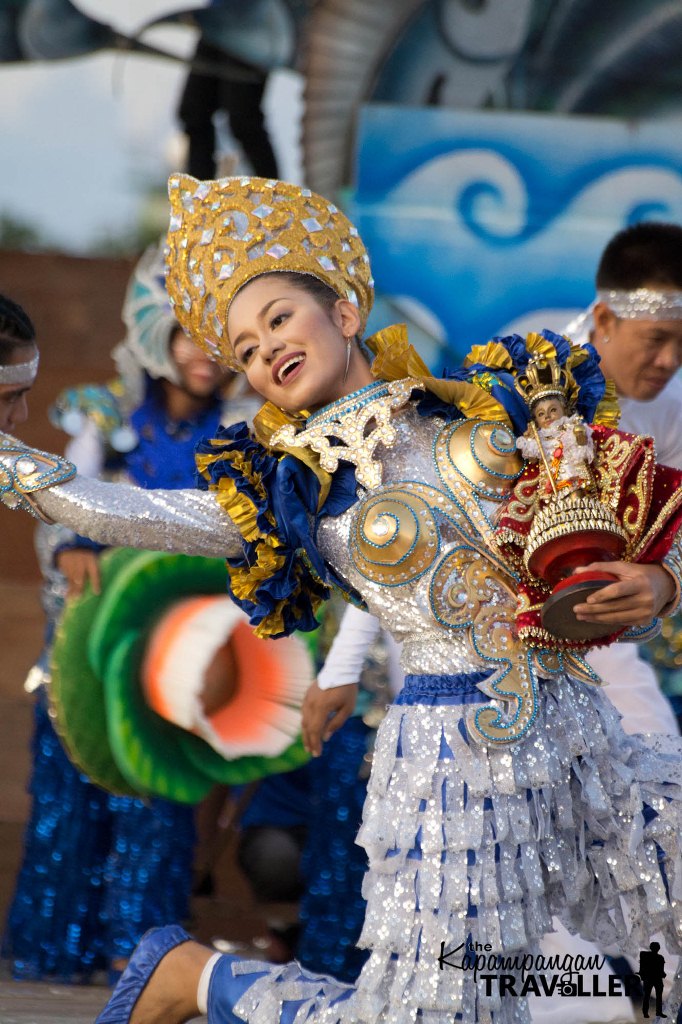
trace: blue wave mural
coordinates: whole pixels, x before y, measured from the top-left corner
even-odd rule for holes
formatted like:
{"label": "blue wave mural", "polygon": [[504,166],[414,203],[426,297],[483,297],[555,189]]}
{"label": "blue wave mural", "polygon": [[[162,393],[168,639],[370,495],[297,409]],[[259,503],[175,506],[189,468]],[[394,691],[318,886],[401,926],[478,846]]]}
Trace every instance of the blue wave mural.
{"label": "blue wave mural", "polygon": [[370,251],[378,289],[387,296],[405,296],[441,324],[448,359],[457,359],[473,344],[511,327],[560,328],[593,299],[595,267],[606,242],[621,227],[645,219],[682,221],[682,134],[679,120],[627,123],[610,119],[509,113],[462,112],[377,105],[365,108],[360,124],[356,189],[353,214]]}

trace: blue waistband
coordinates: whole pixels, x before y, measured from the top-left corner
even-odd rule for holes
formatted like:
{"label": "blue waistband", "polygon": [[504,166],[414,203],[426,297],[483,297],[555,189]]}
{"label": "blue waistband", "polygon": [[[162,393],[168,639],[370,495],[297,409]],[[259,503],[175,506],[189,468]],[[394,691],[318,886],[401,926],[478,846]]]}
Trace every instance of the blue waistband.
{"label": "blue waistband", "polygon": [[486,703],[490,699],[478,689],[478,684],[491,675],[489,670],[476,672],[448,675],[412,674],[406,676],[403,688],[393,702],[398,705],[408,705],[425,704],[429,705]]}

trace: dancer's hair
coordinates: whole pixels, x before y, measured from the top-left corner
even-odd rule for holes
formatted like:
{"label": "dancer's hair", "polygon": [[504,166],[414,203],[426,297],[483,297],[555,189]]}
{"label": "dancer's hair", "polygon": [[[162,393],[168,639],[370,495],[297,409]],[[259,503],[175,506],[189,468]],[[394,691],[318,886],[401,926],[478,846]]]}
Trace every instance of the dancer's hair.
{"label": "dancer's hair", "polygon": [[340,297],[331,287],[312,275],[304,272],[285,271],[283,272],[273,272],[260,275],[257,279],[265,277],[277,278],[278,281],[282,281],[310,295],[325,309],[330,312]]}
{"label": "dancer's hair", "polygon": [[32,322],[22,307],[5,296],[0,294],[0,365],[4,364],[8,358],[16,349],[35,345],[35,330]]}
{"label": "dancer's hair", "polygon": [[622,230],[611,239],[603,253],[597,270],[596,283],[598,289],[633,290],[651,285],[682,289],[682,226],[673,223],[643,222]]}

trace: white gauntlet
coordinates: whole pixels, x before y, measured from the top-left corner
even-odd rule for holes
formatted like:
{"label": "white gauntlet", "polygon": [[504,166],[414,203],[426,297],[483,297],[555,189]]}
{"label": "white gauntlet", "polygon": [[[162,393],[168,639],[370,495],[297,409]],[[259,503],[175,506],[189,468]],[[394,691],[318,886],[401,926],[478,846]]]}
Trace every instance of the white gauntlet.
{"label": "white gauntlet", "polygon": [[19,508],[48,523],[53,522],[36,505],[29,495],[63,483],[76,476],[76,468],[71,462],[60,456],[36,450],[7,434],[0,434],[0,499],[10,510]]}

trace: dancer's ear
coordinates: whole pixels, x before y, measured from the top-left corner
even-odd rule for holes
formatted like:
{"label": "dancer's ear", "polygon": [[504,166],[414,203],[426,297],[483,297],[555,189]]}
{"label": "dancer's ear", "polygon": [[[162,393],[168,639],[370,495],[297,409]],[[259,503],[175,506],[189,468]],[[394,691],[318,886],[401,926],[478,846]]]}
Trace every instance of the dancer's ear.
{"label": "dancer's ear", "polygon": [[332,310],[331,316],[333,321],[345,338],[352,338],[358,336],[361,330],[361,320],[359,312],[357,308],[351,301],[344,299],[338,299]]}

